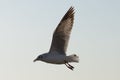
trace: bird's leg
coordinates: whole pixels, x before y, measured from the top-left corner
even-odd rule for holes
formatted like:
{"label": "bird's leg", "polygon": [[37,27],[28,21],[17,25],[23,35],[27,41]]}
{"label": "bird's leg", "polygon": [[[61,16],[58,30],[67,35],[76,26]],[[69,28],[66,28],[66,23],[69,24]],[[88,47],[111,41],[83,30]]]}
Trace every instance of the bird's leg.
{"label": "bird's leg", "polygon": [[73,68],[67,64],[65,62],[65,64],[69,69],[73,70]]}
{"label": "bird's leg", "polygon": [[73,70],[75,68],[69,64],[69,63],[65,61],[65,65],[70,69]]}
{"label": "bird's leg", "polygon": [[74,69],[74,67],[68,63],[67,63],[70,67]]}

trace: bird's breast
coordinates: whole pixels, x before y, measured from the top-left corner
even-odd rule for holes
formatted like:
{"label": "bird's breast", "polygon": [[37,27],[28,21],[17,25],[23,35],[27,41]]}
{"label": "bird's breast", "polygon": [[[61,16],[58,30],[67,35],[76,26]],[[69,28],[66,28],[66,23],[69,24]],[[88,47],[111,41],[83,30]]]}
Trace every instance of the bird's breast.
{"label": "bird's breast", "polygon": [[48,63],[57,64],[64,64],[65,62],[65,60],[66,56],[64,55],[55,54],[54,56],[54,54],[52,55],[53,54],[49,55],[45,58],[44,59],[43,61]]}

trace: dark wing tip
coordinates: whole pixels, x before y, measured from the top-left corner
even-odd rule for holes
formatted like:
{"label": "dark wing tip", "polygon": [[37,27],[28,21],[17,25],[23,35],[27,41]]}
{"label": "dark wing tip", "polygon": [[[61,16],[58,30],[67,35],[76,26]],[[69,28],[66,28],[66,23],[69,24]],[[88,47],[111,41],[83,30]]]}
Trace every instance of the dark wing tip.
{"label": "dark wing tip", "polygon": [[55,50],[60,52],[64,54],[65,54],[65,53],[67,49],[68,42],[70,33],[73,25],[74,15],[74,7],[70,7],[69,9],[63,17],[62,19],[55,30],[53,36],[53,38],[50,50],[49,52],[55,51]]}
{"label": "dark wing tip", "polygon": [[[58,25],[58,26],[55,31],[57,32],[59,28],[59,27],[63,21],[68,20],[66,19],[71,19],[71,26],[74,26],[73,25],[74,19],[74,15],[75,11],[74,13],[74,7],[71,6],[64,16],[63,17]],[[71,27],[71,28],[72,28],[73,27]]]}
{"label": "dark wing tip", "polygon": [[74,18],[74,12],[75,14],[74,9],[75,8],[71,6],[64,16],[63,19],[64,20],[68,18]]}

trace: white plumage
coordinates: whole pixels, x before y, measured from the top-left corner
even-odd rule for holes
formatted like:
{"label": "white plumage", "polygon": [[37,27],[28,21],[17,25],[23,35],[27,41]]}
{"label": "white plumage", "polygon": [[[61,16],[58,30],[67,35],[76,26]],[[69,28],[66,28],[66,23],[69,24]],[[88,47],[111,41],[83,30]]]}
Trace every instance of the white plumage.
{"label": "white plumage", "polygon": [[67,56],[66,53],[69,40],[71,31],[73,26],[74,16],[74,9],[75,8],[71,7],[70,8],[64,16],[58,25],[54,32],[52,41],[51,46],[51,47],[48,53],[45,53],[38,56],[34,61],[43,61],[48,63],[57,64],[65,64],[69,69],[73,70],[74,67],[69,64],[69,62],[79,62],[79,57],[75,54]]}

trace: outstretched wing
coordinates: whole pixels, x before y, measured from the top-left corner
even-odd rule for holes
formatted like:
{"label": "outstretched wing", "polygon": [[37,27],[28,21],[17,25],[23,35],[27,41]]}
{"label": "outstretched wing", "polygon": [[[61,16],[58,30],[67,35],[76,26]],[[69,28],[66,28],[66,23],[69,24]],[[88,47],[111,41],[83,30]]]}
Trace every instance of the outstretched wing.
{"label": "outstretched wing", "polygon": [[74,9],[75,8],[71,7],[70,8],[64,16],[58,25],[54,32],[52,42],[51,47],[49,52],[52,53],[50,52],[56,51],[62,54],[65,54],[67,49],[68,43],[70,36],[71,31],[72,29],[74,17]]}

